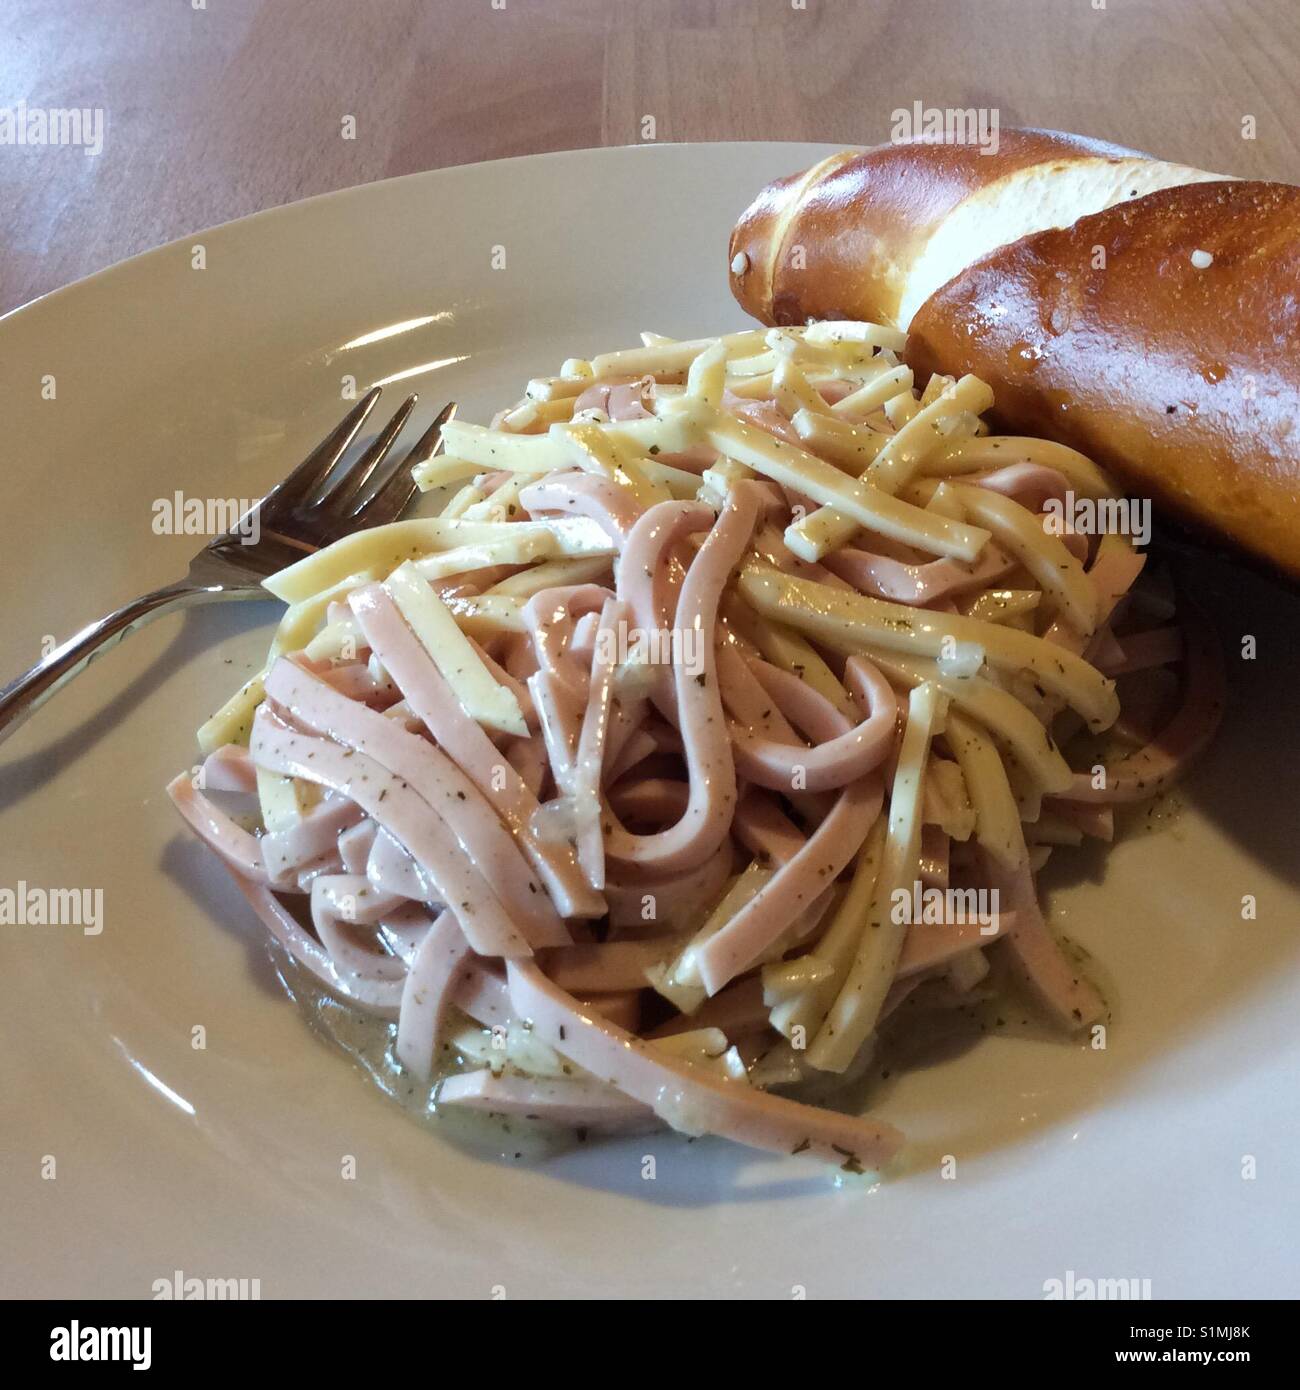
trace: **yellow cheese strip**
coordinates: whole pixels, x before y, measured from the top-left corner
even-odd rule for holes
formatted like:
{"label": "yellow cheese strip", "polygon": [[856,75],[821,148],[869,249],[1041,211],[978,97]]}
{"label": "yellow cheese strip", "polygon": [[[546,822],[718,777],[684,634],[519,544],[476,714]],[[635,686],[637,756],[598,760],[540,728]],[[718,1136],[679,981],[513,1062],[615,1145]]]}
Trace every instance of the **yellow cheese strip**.
{"label": "yellow cheese strip", "polygon": [[448,598],[444,602],[462,630],[482,642],[501,633],[522,633],[527,630],[523,618],[523,600],[516,596],[501,594],[485,594],[473,596]]}
{"label": "yellow cheese strip", "polygon": [[1086,661],[1059,645],[1007,627],[959,615],[906,606],[807,580],[790,577],[753,559],[743,565],[737,583],[742,594],[761,614],[800,627],[817,639],[848,651],[867,646],[934,658],[952,650],[952,643],[970,643],[983,647],[987,662],[1009,673],[1029,672],[1043,689],[1061,697],[1097,730],[1111,725],[1120,712],[1114,684]]}
{"label": "yellow cheese strip", "polygon": [[420,575],[414,565],[407,563],[395,570],[383,584],[411,628],[453,690],[466,712],[487,729],[527,738],[528,727],[514,693],[495,679],[440,597]]}
{"label": "yellow cheese strip", "polygon": [[[385,576],[404,561],[462,545],[477,545],[496,541],[501,535],[500,524],[437,517],[410,519],[353,533],[264,580],[264,588],[291,604],[312,597],[356,571],[366,569]],[[553,536],[554,550],[546,558],[581,554],[610,553],[611,542],[596,522],[584,517],[565,517],[539,521],[512,523],[510,530],[521,537],[547,531]]]}
{"label": "yellow cheese strip", "polygon": [[519,499],[520,490],[534,480],[534,475],[520,473],[512,476],[489,493],[485,494],[466,507],[462,517],[468,521],[500,523],[512,521],[523,513],[524,509]]}
{"label": "yellow cheese strip", "polygon": [[693,1013],[704,1003],[707,993],[700,977],[697,960],[698,949],[719,931],[767,885],[776,870],[752,859],[689,942],[672,962],[652,975],[647,973],[656,991],[668,999],[683,1013]]}
{"label": "yellow cheese strip", "polygon": [[724,597],[722,610],[730,628],[751,643],[767,661],[796,676],[828,700],[855,723],[862,717],[846,689],[814,647],[799,633],[766,615],[760,617],[738,592],[729,591]]}
{"label": "yellow cheese strip", "polygon": [[620,445],[618,437],[595,424],[571,424],[553,428],[553,435],[567,443],[572,455],[571,465],[606,478],[628,489],[644,508],[671,499],[667,487],[651,479],[640,462],[640,449]]}
{"label": "yellow cheese strip", "polygon": [[715,408],[721,406],[726,377],[727,351],[721,340],[692,360],[687,377],[686,393]]}
{"label": "yellow cheese strip", "polygon": [[544,402],[577,398],[593,383],[588,363],[588,375],[584,376],[537,378],[531,379],[527,384],[525,394],[529,399]]}
{"label": "yellow cheese strip", "polygon": [[1108,475],[1088,457],[1066,446],[1049,441],[1017,436],[994,436],[955,441],[922,462],[917,473],[949,477],[985,470],[992,470],[1022,462],[1042,464],[1064,474],[1077,494],[1091,498],[1115,497],[1121,495]]}
{"label": "yellow cheese strip", "polygon": [[841,344],[867,345],[897,352],[903,351],[906,345],[907,335],[905,331],[882,324],[867,321],[849,320],[823,320],[808,325],[803,330],[803,337],[808,344]]}
{"label": "yellow cheese strip", "polygon": [[795,997],[774,1007],[769,1016],[772,1027],[804,1050],[821,1027],[844,982],[855,955],[857,944],[866,926],[881,862],[888,819],[882,815],[874,824],[857,856],[850,884],[825,933],[809,955],[800,959],[811,959],[826,970],[826,975]]}
{"label": "yellow cheese strip", "polygon": [[966,514],[988,529],[1002,547],[1014,555],[1039,584],[1053,611],[1057,610],[1082,635],[1091,636],[1097,623],[1097,594],[1083,567],[1058,537],[1048,533],[1037,516],[1012,499],[989,489],[966,484],[954,484]]}
{"label": "yellow cheese strip", "polygon": [[891,365],[881,362],[879,371],[874,374],[856,391],[845,397],[831,407],[832,415],[849,420],[861,420],[881,407],[892,398],[902,393],[910,393],[913,385],[913,374],[910,368],[903,365]]}
{"label": "yellow cheese strip", "polygon": [[[968,374],[942,395],[919,410],[872,456],[862,480],[890,496],[895,495],[927,457],[944,445],[948,438],[946,429],[953,416],[968,412],[977,416],[992,405],[992,391],[982,380]],[[791,531],[807,549],[816,549],[818,558],[849,541],[860,523],[852,512],[842,507],[838,516],[833,509],[816,512],[793,525]],[[788,541],[797,554],[804,555],[805,551]]]}
{"label": "yellow cheese strip", "polygon": [[599,355],[590,360],[596,378],[624,375],[635,376],[679,373],[687,371],[695,358],[718,342],[722,343],[728,357],[755,352],[763,348],[766,330],[756,329],[707,338],[662,343],[638,349],[628,349]]}
{"label": "yellow cheese strip", "polygon": [[892,910],[894,890],[904,889],[910,893],[918,875],[922,803],[925,775],[932,737],[942,731],[948,700],[928,681],[911,692],[905,728],[890,793],[888,827],[865,930],[861,933],[848,975],[808,1053],[808,1062],[819,1069],[840,1073],[846,1069],[876,1025],[882,1004],[894,979],[908,924],[897,921]]}
{"label": "yellow cheese strip", "polygon": [[816,417],[823,417],[829,414],[829,407],[823,398],[813,387],[797,363],[791,359],[782,359],[773,372],[774,397],[781,410],[788,416],[792,416],[801,409]]}
{"label": "yellow cheese strip", "polygon": [[823,414],[817,414],[801,408],[792,415],[791,422],[796,432],[813,453],[852,470],[855,477],[860,477],[885,445],[895,436]]}
{"label": "yellow cheese strip", "polygon": [[[932,515],[847,476],[834,466],[729,415],[717,414],[704,431],[710,445],[753,469],[764,476],[852,517],[855,524],[932,553],[969,561],[975,559],[989,535],[985,530]],[[808,556],[794,526],[786,531],[787,544],[802,558],[818,559],[824,551]]]}
{"label": "yellow cheese strip", "polygon": [[887,651],[877,650],[867,653],[891,682],[914,687],[927,681],[939,687],[960,710],[998,739],[1008,762],[1020,768],[1038,793],[1058,794],[1072,784],[1073,772],[1042,724],[1022,702],[983,677],[955,677],[944,674],[934,661],[902,657]]}
{"label": "yellow cheese strip", "polygon": [[256,768],[257,791],[264,828],[269,832],[277,832],[289,829],[300,822],[304,814],[320,800],[321,789],[310,783],[288,776],[268,772],[261,768]]}
{"label": "yellow cheese strip", "polygon": [[[316,633],[330,604],[337,599],[341,600],[350,590],[376,578],[379,571],[366,568],[349,573],[344,566],[343,576],[315,591],[307,591],[284,612],[270,646],[266,662],[261,671],[237,690],[197,731],[197,741],[205,755],[228,743],[247,745],[255,710],[264,698],[264,677],[279,654],[304,649]],[[307,558],[311,562],[328,552],[321,551]],[[271,578],[277,580],[290,573],[286,570]],[[264,587],[271,588],[271,581],[264,581]]]}
{"label": "yellow cheese strip", "polygon": [[965,610],[968,617],[993,623],[1006,623],[1016,617],[1034,612],[1039,606],[1042,596],[1040,591],[1035,589],[987,589],[978,594]]}
{"label": "yellow cheese strip", "polygon": [[488,595],[507,595],[524,600],[547,588],[595,582],[610,574],[611,561],[602,556],[558,560],[538,565],[504,579],[493,585],[486,591]]}

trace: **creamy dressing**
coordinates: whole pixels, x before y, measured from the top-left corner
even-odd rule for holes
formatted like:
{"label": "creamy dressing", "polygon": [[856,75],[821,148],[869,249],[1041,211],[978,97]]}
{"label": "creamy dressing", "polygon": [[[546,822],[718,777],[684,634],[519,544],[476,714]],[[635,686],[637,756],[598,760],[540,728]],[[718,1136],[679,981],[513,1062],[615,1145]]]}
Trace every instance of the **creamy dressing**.
{"label": "creamy dressing", "polygon": [[441,1078],[474,1069],[482,1064],[448,1046],[440,1047],[434,1060],[435,1074],[429,1083],[422,1082],[403,1067],[394,1054],[397,1025],[341,1001],[320,987],[314,977],[283,953],[272,948],[272,960],[280,983],[314,1032],[347,1056],[378,1089],[398,1104],[413,1121],[461,1147],[479,1155],[510,1161],[538,1161],[572,1150],[584,1141],[575,1131],[517,1115],[503,1116],[460,1106],[438,1106],[433,1098]]}

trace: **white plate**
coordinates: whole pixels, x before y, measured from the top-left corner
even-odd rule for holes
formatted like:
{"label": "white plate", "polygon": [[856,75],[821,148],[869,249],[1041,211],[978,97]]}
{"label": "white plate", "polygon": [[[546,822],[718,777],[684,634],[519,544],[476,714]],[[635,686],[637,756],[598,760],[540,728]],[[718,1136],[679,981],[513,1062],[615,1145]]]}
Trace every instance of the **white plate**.
{"label": "white plate", "polygon": [[[414,1124],[310,1031],[276,986],[258,928],[223,875],[182,831],[160,788],[195,756],[192,729],[261,658],[274,606],[218,607],[161,622],[105,657],[0,751],[0,884],[103,888],[105,929],[93,938],[68,927],[2,927],[4,1293],[145,1295],[170,1275],[259,1278],[263,1295],[674,1295],[1041,1295],[1052,1277],[1150,1278],[1155,1295],[1294,1294],[1300,991],[1295,834],[1300,785],[1293,738],[1297,606],[1261,583],[1210,575],[1229,642],[1234,705],[1224,732],[1168,828],[1076,860],[1053,904],[1117,985],[1120,1015],[1104,1052],[1002,1036],[894,1081],[879,1109],[919,1137],[917,1166],[873,1191],[838,1191],[810,1168],[672,1136],[585,1150],[541,1168],[474,1157]],[[112,603],[182,573],[194,539],[152,534],[154,498],[257,495],[337,419],[344,373],[361,385],[405,374],[426,416],[451,396],[480,421],[538,371],[634,340],[643,326],[684,337],[739,325],[725,282],[726,237],[733,218],[762,184],[827,152],[805,145],[717,145],[585,151],[418,175],[319,198],[187,238],[27,307],[0,324],[5,506],[0,513],[4,667],[15,669]],[[342,346],[387,325],[428,317],[422,326],[352,349]],[[1235,659],[1242,630],[1259,639],[1253,664]],[[1258,920],[1242,922],[1241,895],[1256,895]],[[956,1177],[940,1177],[940,1155],[956,1155]],[[642,1178],[644,1153],[657,1155],[656,1178]]]}

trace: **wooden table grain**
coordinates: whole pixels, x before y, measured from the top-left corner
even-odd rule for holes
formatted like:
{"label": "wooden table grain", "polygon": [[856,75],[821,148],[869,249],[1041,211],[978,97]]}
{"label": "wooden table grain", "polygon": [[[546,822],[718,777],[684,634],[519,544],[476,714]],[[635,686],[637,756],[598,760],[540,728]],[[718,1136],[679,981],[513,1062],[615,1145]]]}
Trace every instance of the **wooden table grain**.
{"label": "wooden table grain", "polygon": [[[1300,6],[1293,0],[251,0],[5,0],[0,16],[0,312],[144,249],[213,224],[317,193],[417,170],[541,151],[642,141],[799,140],[874,143],[889,137],[892,111],[914,105],[996,109],[1001,125],[1047,125],[1115,140],[1174,160],[1251,177],[1299,180]],[[102,112],[103,149],[3,142],[21,113],[52,108]]]}

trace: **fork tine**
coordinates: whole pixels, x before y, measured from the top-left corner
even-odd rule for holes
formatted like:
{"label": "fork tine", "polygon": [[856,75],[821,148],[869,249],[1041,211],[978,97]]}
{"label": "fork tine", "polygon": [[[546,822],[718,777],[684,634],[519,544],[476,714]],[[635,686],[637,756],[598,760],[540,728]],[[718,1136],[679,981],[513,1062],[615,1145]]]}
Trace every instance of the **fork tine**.
{"label": "fork tine", "polygon": [[365,395],[340,423],[300,464],[266,495],[261,505],[264,509],[273,500],[278,505],[290,505],[300,502],[311,494],[343,456],[373,409],[381,394],[381,387],[375,386]]}
{"label": "fork tine", "polygon": [[411,470],[435,455],[442,444],[442,428],[454,415],[457,407],[454,401],[443,408],[419,440],[403,458],[393,462],[371,496],[358,507],[354,515],[357,523],[362,526],[383,524],[399,516],[419,489],[411,477]]}
{"label": "fork tine", "polygon": [[379,466],[389,454],[398,436],[405,425],[419,397],[413,394],[408,396],[387,424],[361,456],[325,494],[320,501],[333,514],[338,515],[351,513],[358,498]]}

